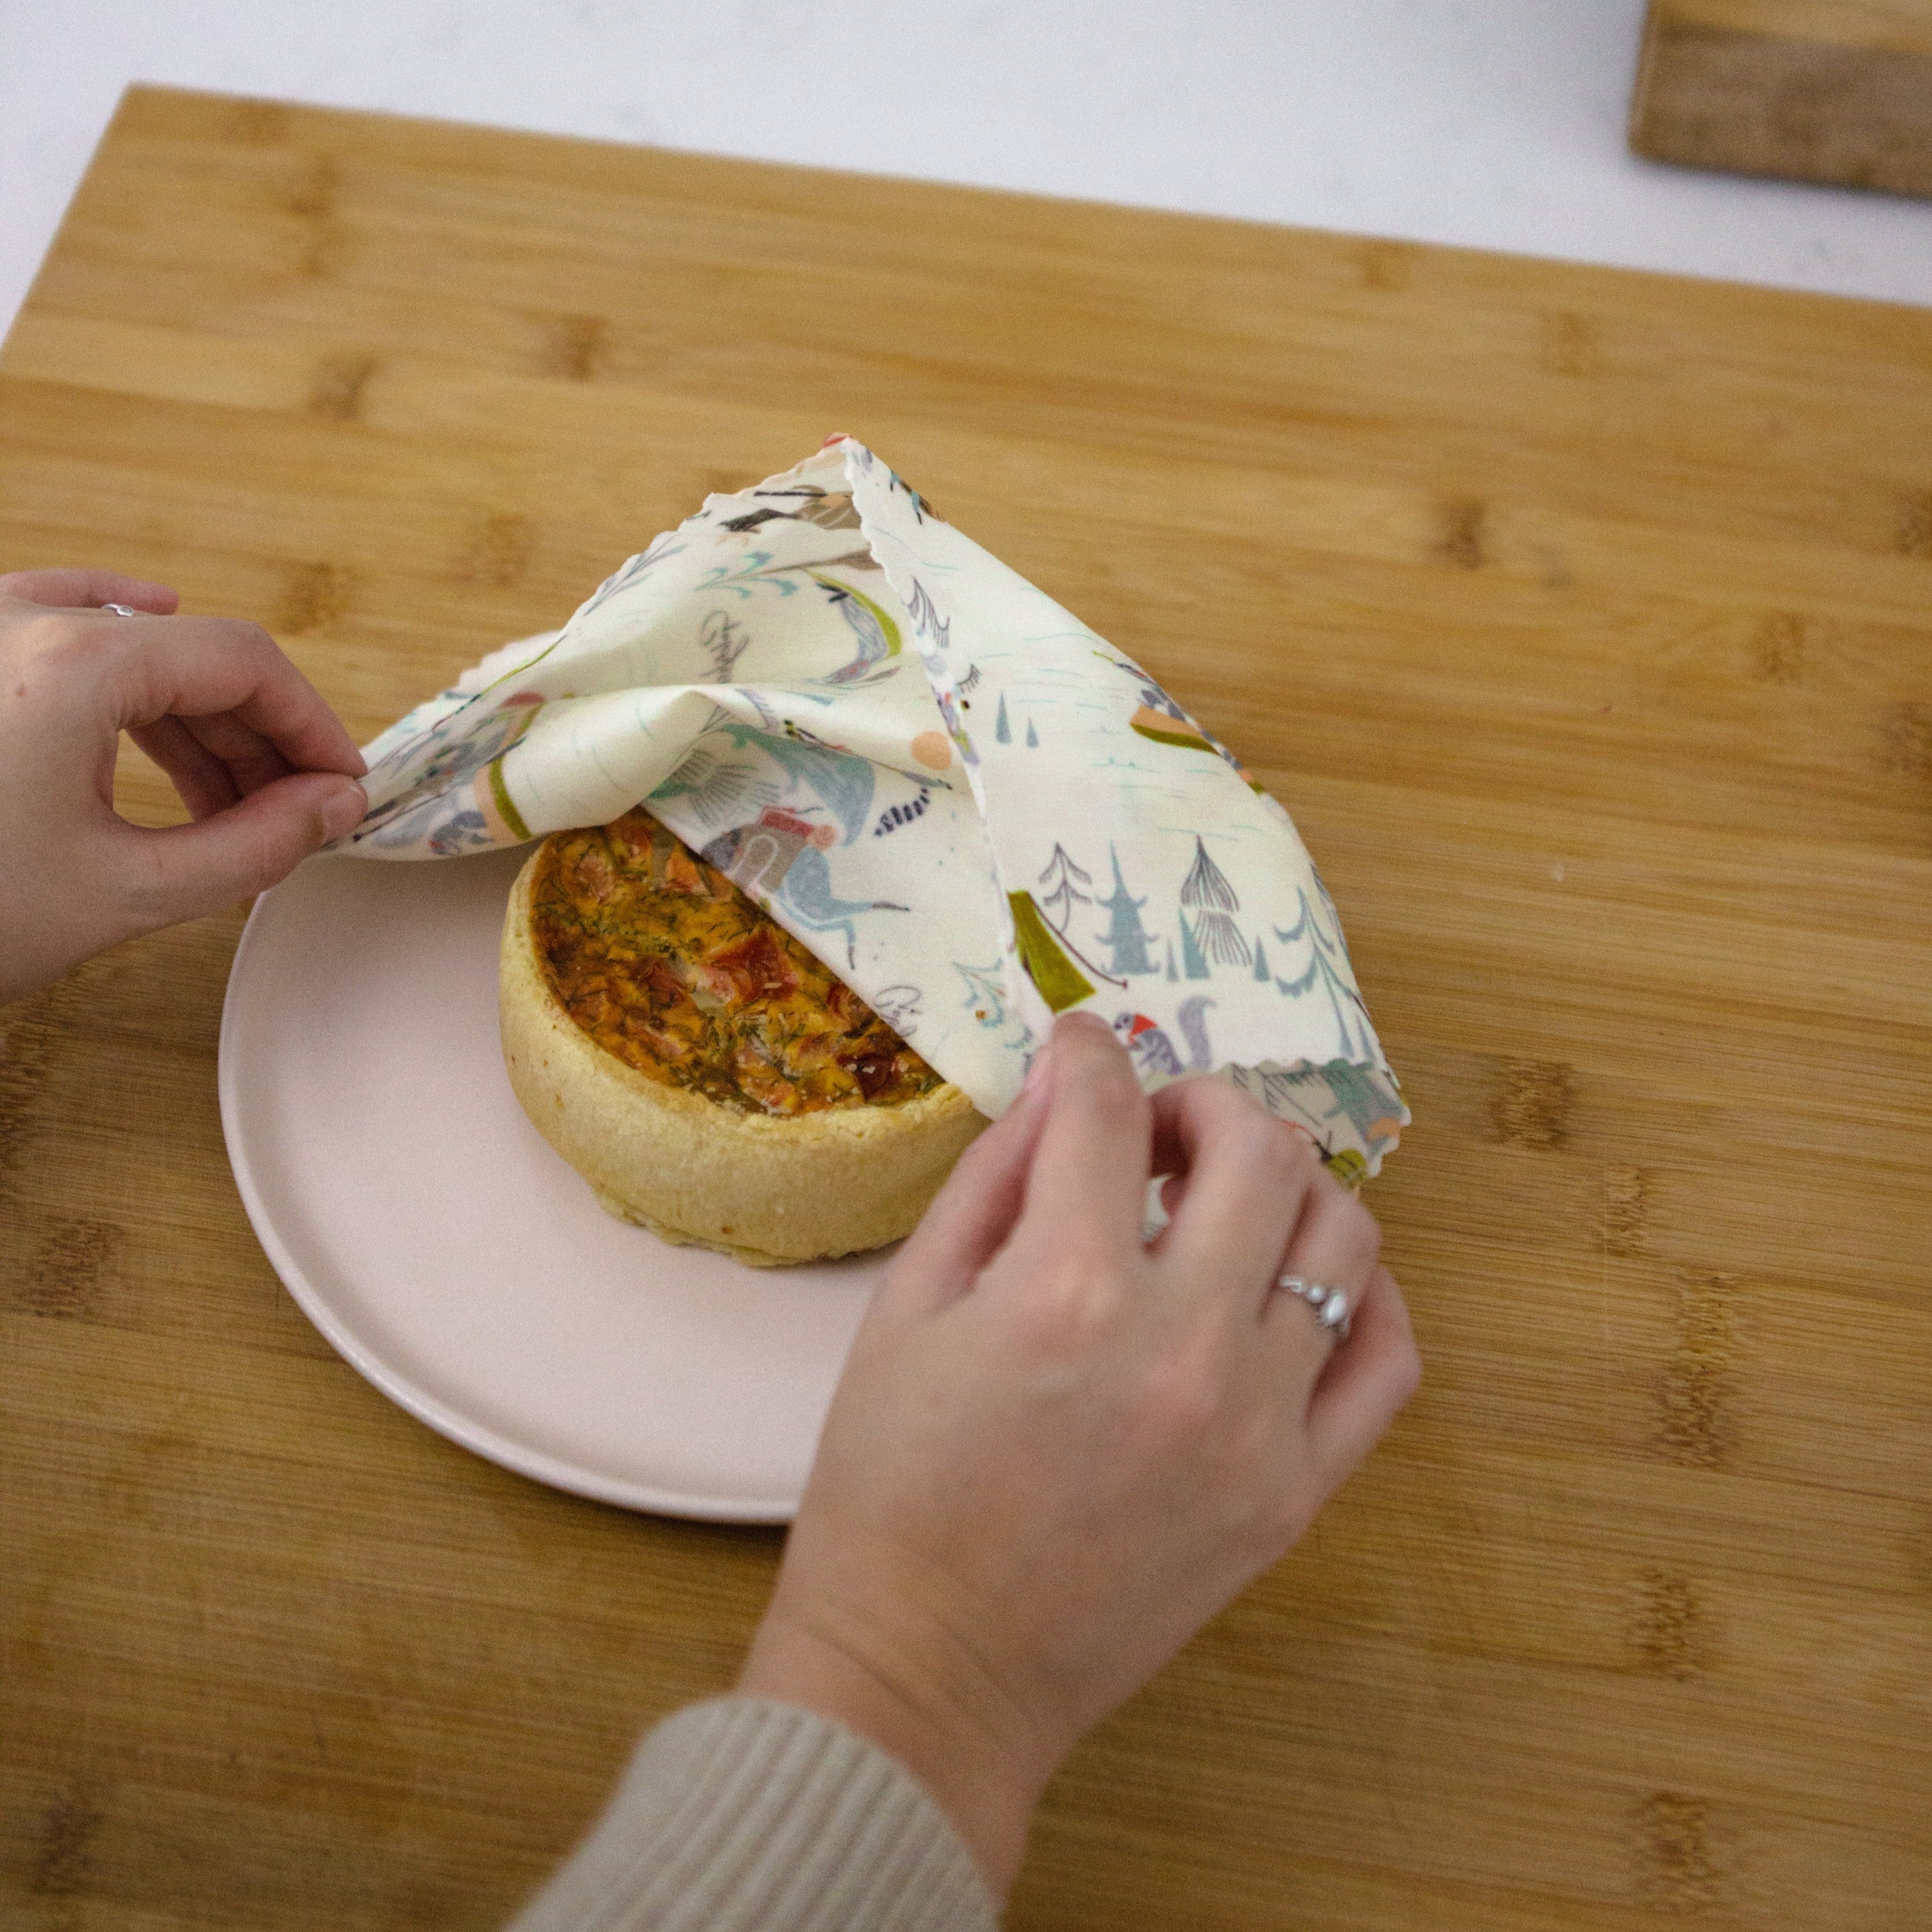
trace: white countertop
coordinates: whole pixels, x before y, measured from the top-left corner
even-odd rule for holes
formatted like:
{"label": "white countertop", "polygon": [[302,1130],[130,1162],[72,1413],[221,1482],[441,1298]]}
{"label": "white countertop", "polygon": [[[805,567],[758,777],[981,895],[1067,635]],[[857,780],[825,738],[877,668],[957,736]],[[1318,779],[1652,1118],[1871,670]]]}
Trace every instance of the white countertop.
{"label": "white countertop", "polygon": [[1630,157],[1623,137],[1644,0],[337,0],[328,7],[279,0],[0,0],[0,326],[10,322],[124,85],[143,81],[979,184],[1932,304],[1932,202],[1677,170]]}

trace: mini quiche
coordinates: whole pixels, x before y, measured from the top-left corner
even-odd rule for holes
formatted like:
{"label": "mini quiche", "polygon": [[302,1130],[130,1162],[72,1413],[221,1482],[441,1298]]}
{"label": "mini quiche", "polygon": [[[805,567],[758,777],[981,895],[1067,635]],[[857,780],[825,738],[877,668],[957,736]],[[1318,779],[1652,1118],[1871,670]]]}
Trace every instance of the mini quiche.
{"label": "mini quiche", "polygon": [[718,872],[639,808],[608,826],[553,835],[542,842],[518,878],[503,928],[500,975],[502,1042],[512,1088],[537,1130],[588,1181],[606,1210],[673,1241],[709,1246],[758,1266],[826,1258],[879,1246],[908,1234],[985,1119],[848,988]]}

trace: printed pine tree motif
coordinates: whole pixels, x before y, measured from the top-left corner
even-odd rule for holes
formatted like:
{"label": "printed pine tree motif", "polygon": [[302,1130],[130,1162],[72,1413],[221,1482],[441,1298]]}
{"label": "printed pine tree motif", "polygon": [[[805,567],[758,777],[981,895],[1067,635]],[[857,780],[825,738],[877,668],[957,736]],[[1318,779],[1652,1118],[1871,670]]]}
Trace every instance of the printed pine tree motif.
{"label": "printed pine tree motif", "polygon": [[1025,745],[1029,748],[1037,748],[1040,742],[1034,722],[1030,716],[1028,722],[1025,740]]}
{"label": "printed pine tree motif", "polygon": [[1052,922],[1064,938],[1070,921],[1075,904],[1091,904],[1091,894],[1079,890],[1072,882],[1077,879],[1081,885],[1091,886],[1091,875],[1072,860],[1057,841],[1048,865],[1039,876],[1040,886],[1051,888],[1044,893],[1040,902],[1045,908],[1059,908],[1059,916]]}
{"label": "printed pine tree motif", "polygon": [[1152,973],[1159,970],[1147,951],[1150,936],[1144,929],[1138,912],[1147,903],[1145,898],[1134,898],[1127,891],[1114,847],[1109,842],[1114,889],[1110,898],[1096,902],[1100,908],[1109,913],[1111,923],[1107,931],[1095,936],[1111,947],[1110,964],[1114,973],[1124,976]]}
{"label": "printed pine tree motif", "polygon": [[1315,994],[1326,998],[1335,1023],[1341,1055],[1352,1060],[1373,1060],[1378,1049],[1363,1001],[1336,962],[1346,965],[1347,956],[1333,906],[1317,879],[1326,919],[1311,903],[1305,890],[1298,888],[1300,914],[1291,929],[1273,928],[1277,942],[1286,946],[1306,946],[1307,962],[1304,971],[1288,979],[1274,975],[1274,983],[1282,995],[1297,998]]}
{"label": "printed pine tree motif", "polygon": [[[1210,977],[1209,964],[1196,939],[1195,931],[1190,926],[1184,912],[1180,916],[1182,966],[1186,977],[1192,980]],[[1169,977],[1172,977],[1172,962],[1170,952]]]}
{"label": "printed pine tree motif", "polygon": [[1257,934],[1254,945],[1254,958],[1253,977],[1256,982],[1266,985],[1272,976],[1268,964],[1261,936]]}
{"label": "printed pine tree motif", "polygon": [[1069,932],[1075,906],[1091,904],[1091,894],[1079,889],[1092,884],[1091,876],[1056,843],[1048,864],[1040,875],[1039,884],[1051,889],[1040,902],[1028,892],[1008,893],[1015,922],[1017,946],[1022,963],[1050,1006],[1056,1012],[1091,995],[1094,979],[1125,988],[1126,978],[1106,971],[1084,955]]}
{"label": "printed pine tree motif", "polygon": [[1183,920],[1184,940],[1204,957],[1204,971],[1196,975],[1190,966],[1189,976],[1207,976],[1207,962],[1228,966],[1248,966],[1251,956],[1249,944],[1234,920],[1240,903],[1228,879],[1208,855],[1202,838],[1197,833],[1196,858],[1180,888],[1180,904],[1196,914],[1190,942],[1186,920]]}
{"label": "printed pine tree motif", "polygon": [[994,734],[996,742],[1003,744],[1010,744],[1012,737],[1005,693],[1002,692],[1000,697]]}
{"label": "printed pine tree motif", "polygon": [[1383,1084],[1376,1070],[1339,1060],[1328,1062],[1321,1069],[1334,1096],[1338,1112],[1346,1115],[1358,1134],[1370,1143],[1393,1144],[1399,1142],[1405,1109],[1399,1095]]}

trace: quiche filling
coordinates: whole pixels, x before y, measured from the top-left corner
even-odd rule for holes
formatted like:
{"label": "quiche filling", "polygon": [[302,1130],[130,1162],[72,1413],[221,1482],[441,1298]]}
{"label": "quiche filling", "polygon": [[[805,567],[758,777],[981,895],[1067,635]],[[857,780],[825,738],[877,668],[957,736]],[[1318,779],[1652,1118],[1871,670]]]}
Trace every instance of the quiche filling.
{"label": "quiche filling", "polygon": [[865,1003],[718,871],[692,853],[640,807],[605,826],[558,835],[547,842],[532,884],[530,924],[546,980],[566,1012],[596,1044],[644,1075],[743,1112],[785,1116],[848,1106],[899,1105],[940,1087],[942,1078]]}

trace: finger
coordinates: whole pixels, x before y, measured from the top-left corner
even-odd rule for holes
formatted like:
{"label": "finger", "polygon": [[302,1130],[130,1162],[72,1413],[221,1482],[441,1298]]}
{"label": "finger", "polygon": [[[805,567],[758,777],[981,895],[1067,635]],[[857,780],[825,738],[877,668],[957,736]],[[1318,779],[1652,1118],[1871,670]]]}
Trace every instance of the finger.
{"label": "finger", "polygon": [[911,1312],[932,1312],[964,1294],[1006,1240],[1024,1206],[1028,1175],[1046,1115],[1037,1078],[1028,1084],[1013,1105],[968,1148],[898,1256],[880,1294],[880,1305]]}
{"label": "finger", "polygon": [[1350,1339],[1334,1351],[1315,1389],[1307,1412],[1306,1429],[1317,1468],[1328,1490],[1337,1486],[1375,1444],[1418,1387],[1422,1368],[1405,1303],[1396,1282],[1386,1268],[1378,1266],[1370,1276],[1354,1313]]}
{"label": "finger", "polygon": [[259,626],[232,619],[195,618],[159,622],[142,619],[120,620],[110,640],[122,646],[114,684],[120,707],[117,724],[130,730],[171,712],[202,718],[225,712],[269,742],[293,770],[362,776],[367,768],[346,728],[315,689]]}
{"label": "finger", "polygon": [[119,603],[154,614],[170,614],[178,607],[178,594],[169,586],[98,568],[51,568],[0,574],[0,595],[46,606],[65,608],[97,608],[110,603]]}
{"label": "finger", "polygon": [[[1352,1311],[1378,1262],[1381,1238],[1379,1228],[1369,1210],[1324,1171],[1318,1171],[1312,1178],[1300,1214],[1270,1279],[1291,1274],[1310,1283],[1345,1292]],[[1264,1298],[1259,1311],[1264,1325],[1288,1322],[1300,1325],[1312,1311],[1306,1300],[1278,1291]]]}
{"label": "finger", "polygon": [[338,776],[308,772],[278,780],[240,802],[190,824],[154,830],[127,827],[118,843],[131,931],[145,931],[216,910],[275,884],[320,846],[353,828],[366,812],[367,801],[359,784]]}
{"label": "finger", "polygon": [[130,730],[128,736],[166,775],[193,818],[200,819],[237,802],[241,795],[227,767],[214,756],[180,718],[168,716]]}
{"label": "finger", "polygon": [[[1168,1123],[1156,1103],[1154,1160],[1156,1174],[1178,1166],[1183,1158],[1177,1142],[1172,1138]],[[1186,1178],[1184,1172],[1166,1172],[1160,1184],[1162,1207],[1170,1217],[1178,1211],[1186,1190]],[[1318,1144],[1300,1126],[1271,1116],[1294,1142],[1319,1156]]]}
{"label": "finger", "polygon": [[1162,1190],[1172,1218],[1154,1249],[1161,1272],[1184,1287],[1227,1294],[1244,1318],[1251,1318],[1262,1309],[1318,1172],[1318,1164],[1300,1141],[1230,1083],[1210,1076],[1175,1082],[1160,1090],[1154,1099],[1155,1165],[1178,1170],[1182,1185]]}
{"label": "finger", "polygon": [[281,777],[291,775],[291,766],[271,742],[226,713],[202,718],[188,717],[182,720],[194,737],[225,767],[239,796],[246,796]]}
{"label": "finger", "polygon": [[1150,1109],[1126,1052],[1102,1020],[1084,1012],[1062,1015],[1052,1034],[1041,1084],[1043,1115],[1038,1147],[1027,1179],[1027,1204],[1016,1240],[1034,1240],[1044,1250],[1088,1244],[1100,1252],[1139,1255],[1152,1134]]}

